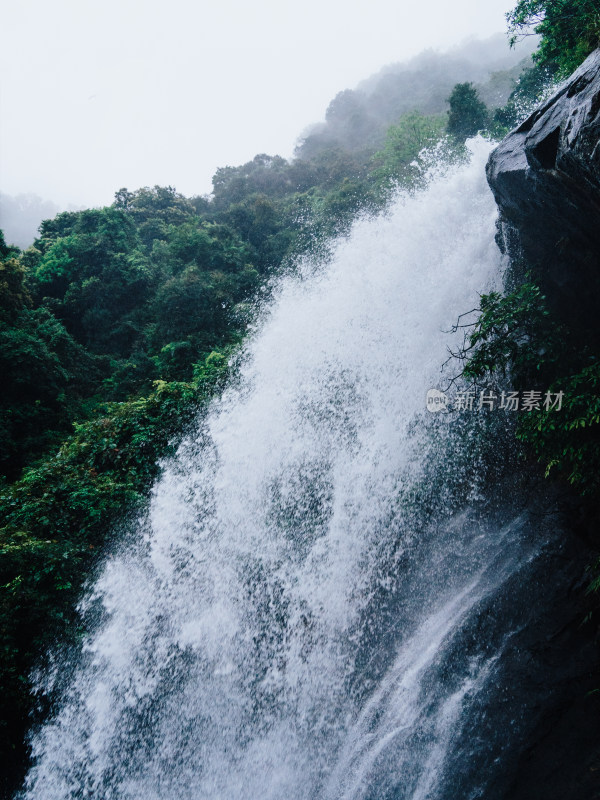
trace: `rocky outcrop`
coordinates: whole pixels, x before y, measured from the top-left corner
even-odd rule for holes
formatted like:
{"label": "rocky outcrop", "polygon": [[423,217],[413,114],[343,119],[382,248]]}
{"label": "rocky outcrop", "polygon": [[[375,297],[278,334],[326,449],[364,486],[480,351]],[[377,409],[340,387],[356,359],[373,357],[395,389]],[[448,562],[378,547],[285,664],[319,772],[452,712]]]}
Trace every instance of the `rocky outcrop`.
{"label": "rocky outcrop", "polygon": [[[565,334],[577,349],[589,344],[589,353],[598,354],[600,340],[600,50],[596,50],[560,88],[494,150],[487,165],[488,180],[500,210],[498,244],[510,256],[513,275],[519,280],[529,270],[545,292],[556,320],[566,324]],[[600,661],[597,609],[585,608],[592,598],[585,592],[585,564],[593,560],[597,546],[598,512],[571,498],[572,507],[564,514],[560,539],[562,549],[546,551],[547,560],[530,583],[541,592],[535,604],[540,612],[522,625],[504,661],[510,694],[522,708],[526,722],[516,746],[512,742],[503,755],[502,777],[486,797],[504,800],[583,800],[600,797],[600,696],[598,692]],[[508,714],[499,729],[508,729],[516,715]],[[498,718],[502,721],[502,705],[498,704]]]}
{"label": "rocky outcrop", "polygon": [[477,697],[454,746],[458,755],[442,797],[454,800],[477,797],[483,800],[598,800],[600,796],[600,710],[597,623],[590,613],[594,602],[586,592],[588,580],[585,567],[589,562],[589,524],[582,525],[576,510],[558,498],[555,509],[539,487],[527,510],[523,533],[546,543],[537,557],[528,562],[482,609],[472,629],[466,626],[459,646],[467,647],[469,636],[480,638],[496,626],[498,630],[512,629],[514,633],[504,641],[494,680],[489,683],[488,691]]}
{"label": "rocky outcrop", "polygon": [[600,327],[596,320],[600,302],[600,50],[596,50],[564,84],[522,124],[507,136],[491,155],[487,167],[488,180],[500,210],[499,243],[515,264],[521,262],[531,269],[544,288],[555,311],[582,338],[600,340]]}

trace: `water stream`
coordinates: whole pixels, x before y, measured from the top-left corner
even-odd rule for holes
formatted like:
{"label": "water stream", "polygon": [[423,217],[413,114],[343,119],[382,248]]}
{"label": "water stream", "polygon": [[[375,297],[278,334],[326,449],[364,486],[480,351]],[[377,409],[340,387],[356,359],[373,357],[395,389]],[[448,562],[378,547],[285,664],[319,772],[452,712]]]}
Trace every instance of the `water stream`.
{"label": "water stream", "polygon": [[483,172],[490,146],[476,139],[470,163],[441,171],[415,196],[400,195],[384,216],[358,221],[326,265],[305,264],[281,282],[247,342],[238,377],[184,443],[154,489],[150,512],[109,556],[81,606],[90,631],[75,662],[49,669],[42,682],[62,684],[57,712],[33,738],[34,761],[23,796],[29,800],[92,798],[99,800],[400,800],[453,800],[444,791],[445,775],[453,768],[454,746],[475,698],[486,692],[513,631],[509,625],[490,639],[463,636],[484,603],[533,556],[518,512],[486,514],[482,481],[486,442],[478,414],[432,415],[425,410],[426,390],[444,383],[439,370],[455,340],[448,331],[459,314],[478,305],[478,293],[499,285],[502,265],[494,240],[496,209]]}

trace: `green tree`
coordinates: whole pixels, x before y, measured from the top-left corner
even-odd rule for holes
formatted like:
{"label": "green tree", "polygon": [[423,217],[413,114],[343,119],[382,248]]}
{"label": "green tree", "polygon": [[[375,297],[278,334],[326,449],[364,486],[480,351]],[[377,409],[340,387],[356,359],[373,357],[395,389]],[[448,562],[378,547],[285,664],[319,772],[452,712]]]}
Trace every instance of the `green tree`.
{"label": "green tree", "polygon": [[8,257],[0,262],[0,319],[4,321],[14,320],[15,316],[23,309],[32,306],[32,299],[24,284],[25,270],[17,259]]}
{"label": "green tree", "polygon": [[443,115],[425,115],[416,110],[402,116],[398,123],[388,128],[384,147],[373,156],[373,163],[378,165],[374,174],[377,181],[381,181],[385,184],[403,179],[411,182],[417,172],[415,161],[423,149],[435,145],[443,135],[445,127],[445,120]]}
{"label": "green tree", "polygon": [[82,400],[97,389],[101,375],[97,361],[76,342],[49,310],[42,308],[32,309],[24,308],[14,311],[10,318],[0,318],[0,373],[5,381],[0,400],[0,474],[14,480],[20,469],[51,447],[60,443],[61,436],[69,431],[73,419],[82,413]]}
{"label": "green tree", "polygon": [[448,132],[462,142],[469,137],[486,128],[489,120],[489,114],[486,106],[479,98],[473,84],[468,82],[455,85],[448,100],[450,107],[447,128]]}
{"label": "green tree", "polygon": [[534,59],[540,64],[556,69],[561,77],[568,75],[600,44],[600,0],[519,0],[515,8],[506,15],[511,46],[524,36],[536,34],[541,37],[540,45]]}
{"label": "green tree", "polygon": [[523,70],[519,77],[516,85],[511,93],[507,102],[504,106],[495,109],[490,129],[495,137],[501,139],[522,120],[531,114],[545,91],[552,83],[555,70],[546,65],[535,64]]}

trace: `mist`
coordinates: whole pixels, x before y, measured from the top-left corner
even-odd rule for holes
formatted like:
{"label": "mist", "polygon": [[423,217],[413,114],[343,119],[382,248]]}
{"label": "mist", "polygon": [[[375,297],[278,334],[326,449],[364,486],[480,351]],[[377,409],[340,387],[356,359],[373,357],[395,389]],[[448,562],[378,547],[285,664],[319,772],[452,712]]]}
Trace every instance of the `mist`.
{"label": "mist", "polygon": [[511,0],[438,2],[428,4],[426,19],[413,3],[376,0],[365,7],[351,7],[336,0],[305,2],[300,9],[264,0],[249,6],[235,0],[209,6],[176,1],[170,4],[109,1],[99,5],[63,0],[53,4],[34,0],[8,6],[4,12],[0,141],[0,178],[2,191],[11,195],[34,193],[61,206],[108,204],[121,186],[172,185],[187,195],[211,192],[211,178],[218,167],[245,162],[261,151],[291,157],[299,134],[309,125],[323,119],[330,101],[340,90],[351,88],[387,64],[405,61],[427,48],[446,49],[472,36],[485,37],[505,29],[504,13],[511,7]]}

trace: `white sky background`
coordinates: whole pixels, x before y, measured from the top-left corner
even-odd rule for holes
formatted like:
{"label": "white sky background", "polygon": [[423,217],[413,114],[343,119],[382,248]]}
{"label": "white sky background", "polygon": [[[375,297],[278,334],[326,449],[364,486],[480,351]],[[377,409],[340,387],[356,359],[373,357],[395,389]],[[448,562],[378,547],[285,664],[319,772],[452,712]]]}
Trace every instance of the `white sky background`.
{"label": "white sky background", "polygon": [[10,194],[32,192],[61,204],[104,205],[112,202],[115,191],[124,186],[132,190],[144,185],[172,185],[187,195],[210,193],[212,176],[218,166],[238,165],[263,152],[291,157],[297,137],[309,124],[323,120],[326,107],[337,92],[353,86],[388,63],[403,61],[427,48],[446,49],[473,36],[483,38],[505,29],[504,15],[517,0],[395,0],[308,0],[293,4],[275,0],[196,0],[8,0],[2,11],[2,47],[0,51],[0,190]]}

